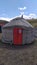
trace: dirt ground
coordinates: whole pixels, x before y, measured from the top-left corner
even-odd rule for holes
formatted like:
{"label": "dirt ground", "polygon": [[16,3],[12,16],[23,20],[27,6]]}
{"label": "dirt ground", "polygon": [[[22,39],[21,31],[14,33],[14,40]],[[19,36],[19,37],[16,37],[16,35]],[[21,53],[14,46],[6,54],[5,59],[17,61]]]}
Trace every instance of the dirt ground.
{"label": "dirt ground", "polygon": [[37,65],[37,38],[35,42],[36,43],[34,43],[30,45],[18,46],[14,46],[13,44],[13,46],[5,44],[2,44],[0,41],[0,65]]}

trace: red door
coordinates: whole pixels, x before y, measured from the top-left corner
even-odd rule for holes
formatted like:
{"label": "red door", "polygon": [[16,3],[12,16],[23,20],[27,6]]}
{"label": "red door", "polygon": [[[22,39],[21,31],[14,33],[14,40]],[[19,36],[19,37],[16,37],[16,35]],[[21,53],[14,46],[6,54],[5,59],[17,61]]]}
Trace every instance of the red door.
{"label": "red door", "polygon": [[14,28],[14,33],[13,37],[14,41],[14,44],[19,45],[17,44],[22,44],[22,29],[20,28]]}

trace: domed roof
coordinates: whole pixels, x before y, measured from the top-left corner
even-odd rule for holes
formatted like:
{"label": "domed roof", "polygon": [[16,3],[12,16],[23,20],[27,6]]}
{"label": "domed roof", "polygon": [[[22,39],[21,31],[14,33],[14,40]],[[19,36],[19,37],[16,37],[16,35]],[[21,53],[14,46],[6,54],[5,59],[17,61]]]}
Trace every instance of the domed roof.
{"label": "domed roof", "polygon": [[10,21],[10,22],[3,26],[4,28],[7,27],[18,26],[20,26],[31,27],[33,28],[33,26],[27,21],[23,18],[22,17],[19,17],[15,18],[11,20]]}

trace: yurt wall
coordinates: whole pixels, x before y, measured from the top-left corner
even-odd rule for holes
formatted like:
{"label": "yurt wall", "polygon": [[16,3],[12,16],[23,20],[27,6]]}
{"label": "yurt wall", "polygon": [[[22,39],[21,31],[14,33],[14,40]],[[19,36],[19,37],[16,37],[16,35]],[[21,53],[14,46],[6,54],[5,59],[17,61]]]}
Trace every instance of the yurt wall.
{"label": "yurt wall", "polygon": [[26,31],[26,43],[31,43],[31,40],[33,43],[34,37],[33,29],[32,28],[28,28]]}
{"label": "yurt wall", "polygon": [[13,29],[9,28],[5,29],[2,29],[3,34],[2,32],[2,38],[3,42],[9,42],[9,43],[13,41]]}
{"label": "yurt wall", "polygon": [[[25,28],[27,29],[23,29],[22,32],[22,44],[30,43],[33,42],[34,38],[34,36],[33,29],[31,28]],[[13,27],[11,28],[2,29],[2,33],[3,31],[2,35],[3,39],[2,37],[2,41],[8,43],[12,43],[13,44],[14,43],[13,38],[13,30],[14,28]],[[16,28],[17,28],[17,27],[16,26]]]}
{"label": "yurt wall", "polygon": [[28,29],[24,29],[23,34],[23,44],[27,43],[31,43],[31,40],[33,43],[34,37],[34,31],[33,33],[34,29],[30,28],[26,28]]}

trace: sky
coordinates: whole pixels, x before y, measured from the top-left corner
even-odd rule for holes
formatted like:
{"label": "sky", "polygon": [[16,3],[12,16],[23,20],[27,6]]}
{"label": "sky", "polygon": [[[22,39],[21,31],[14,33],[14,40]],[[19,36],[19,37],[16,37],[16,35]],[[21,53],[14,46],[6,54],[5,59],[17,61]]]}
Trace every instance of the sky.
{"label": "sky", "polygon": [[27,19],[32,18],[37,18],[37,0],[0,0],[0,19],[4,19],[9,20],[15,17],[23,15],[23,17]]}

